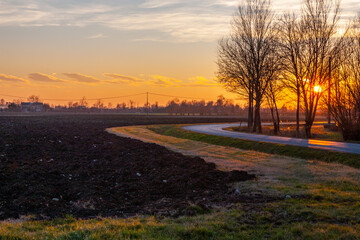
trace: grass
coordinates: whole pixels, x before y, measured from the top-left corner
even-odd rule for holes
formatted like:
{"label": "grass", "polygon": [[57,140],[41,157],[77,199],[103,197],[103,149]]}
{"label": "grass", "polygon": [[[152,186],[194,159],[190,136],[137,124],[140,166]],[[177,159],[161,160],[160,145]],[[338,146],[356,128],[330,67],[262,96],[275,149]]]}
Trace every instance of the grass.
{"label": "grass", "polygon": [[[323,124],[314,124],[311,131],[312,133],[312,139],[320,140],[339,141],[343,142],[342,134],[338,131],[334,131],[328,128],[325,128]],[[292,137],[296,137],[296,125],[292,124],[284,124],[280,125],[280,132],[277,136]],[[262,131],[264,135],[274,135],[274,129],[273,125],[263,125],[262,127]],[[246,126],[241,126],[243,127],[232,127],[226,128],[226,130],[233,131],[245,132],[249,132]],[[305,134],[304,127],[302,124],[300,127],[301,131],[300,132],[300,138],[306,138]]]}
{"label": "grass", "polygon": [[267,205],[256,210],[246,212],[240,209],[224,210],[213,210],[211,214],[200,215],[192,217],[182,217],[175,219],[164,219],[160,220],[153,217],[136,217],[128,219],[107,219],[77,220],[69,216],[64,219],[57,219],[50,221],[30,221],[4,222],[0,223],[0,239],[30,239],[56,239],[60,240],[101,239],[256,239],[310,239],[325,239],[360,239],[359,203],[338,205],[332,203],[333,199],[324,200],[326,193],[315,196],[317,197],[301,199],[292,199],[284,200]]}
{"label": "grass", "polygon": [[343,164],[360,169],[360,155],[329,151],[288,145],[244,140],[226,137],[203,134],[187,131],[181,128],[181,125],[160,125],[151,127],[149,129],[159,134],[198,141],[200,141],[215,145],[225,146],[248,150],[252,150],[272,154],[282,155],[292,157],[300,158],[308,160],[318,160],[328,162],[334,162]]}
{"label": "grass", "polygon": [[75,240],[86,239],[98,240],[113,239],[236,239],[288,239],[314,239],[319,240],[324,239],[360,239],[360,227],[359,220],[342,213],[337,221],[332,221],[328,213],[333,206],[327,204],[320,210],[314,209],[318,201],[313,200],[312,206],[306,206],[302,200],[290,199],[269,206],[258,211],[246,212],[239,209],[227,210],[215,210],[210,214],[187,217],[182,217],[175,219],[165,219],[159,220],[152,217],[136,217],[128,219],[105,219],[77,220],[69,216],[64,219],[57,219],[50,221],[32,221],[4,222],[0,223],[0,240],[28,239],[30,240],[41,239]]}

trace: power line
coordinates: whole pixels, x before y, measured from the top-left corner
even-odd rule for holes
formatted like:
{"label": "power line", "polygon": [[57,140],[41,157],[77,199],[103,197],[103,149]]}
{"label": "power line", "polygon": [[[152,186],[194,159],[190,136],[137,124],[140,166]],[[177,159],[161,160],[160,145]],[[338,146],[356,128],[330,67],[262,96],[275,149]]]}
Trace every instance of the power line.
{"label": "power line", "polygon": [[[192,97],[184,96],[179,96],[162,94],[149,92],[146,92],[142,93],[128,95],[116,96],[111,97],[93,98],[85,99],[89,101],[98,100],[105,100],[122,98],[138,96],[145,95],[147,95],[147,99],[148,99],[148,95],[153,95],[157,96],[174,98],[200,100],[210,100],[207,98]],[[65,99],[61,99],[45,98],[41,98],[41,100],[52,101],[77,101],[81,99],[82,98]],[[22,99],[27,99],[28,97],[12,95],[2,94],[0,92],[0,96],[10,97]]]}
{"label": "power line", "polygon": [[[93,100],[102,100],[113,99],[129,97],[144,95],[147,93],[138,93],[140,94],[125,95],[121,96],[107,97],[99,98],[95,98],[85,99],[90,101]],[[46,98],[42,98],[42,100],[53,101],[76,101],[80,99],[82,98],[72,99],[56,99]],[[8,95],[4,94],[0,94],[0,96],[11,97],[23,99],[27,99],[29,97],[20,96]]]}
{"label": "power line", "polygon": [[[130,97],[144,95],[147,93],[138,93],[140,94],[125,95],[121,96],[109,97],[99,98],[85,99],[88,100],[101,100],[114,99],[121,98]],[[47,100],[49,100],[48,98]]]}
{"label": "power line", "polygon": [[177,96],[163,94],[153,93],[149,92],[149,94],[158,96],[169,97],[175,98],[188,99],[194,99],[201,100],[205,100],[206,98],[193,97]]}
{"label": "power line", "polygon": [[0,94],[2,96],[8,97],[21,98],[19,99],[23,98],[27,98],[26,97],[16,96],[12,95]]}

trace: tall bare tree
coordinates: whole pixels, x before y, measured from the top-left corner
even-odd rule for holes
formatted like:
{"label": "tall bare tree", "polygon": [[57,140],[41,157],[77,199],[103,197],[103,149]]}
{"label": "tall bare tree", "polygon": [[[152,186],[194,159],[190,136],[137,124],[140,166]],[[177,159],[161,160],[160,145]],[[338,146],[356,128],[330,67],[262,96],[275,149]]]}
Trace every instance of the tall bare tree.
{"label": "tall bare tree", "polygon": [[265,95],[266,97],[267,103],[270,109],[273,122],[274,126],[274,134],[277,135],[280,131],[280,116],[279,112],[278,105],[279,100],[283,100],[284,94],[283,90],[285,86],[282,82],[278,81],[271,81]]}
{"label": "tall bare tree", "polygon": [[336,66],[332,63],[332,59],[336,59],[337,50],[340,42],[336,40],[335,35],[337,31],[338,16],[340,3],[335,0],[305,0],[305,6],[303,10],[301,22],[301,27],[306,45],[305,51],[306,55],[305,59],[307,66],[307,71],[306,79],[300,82],[300,86],[305,108],[305,134],[307,138],[311,138],[311,130],[315,117],[320,98],[323,94],[331,72],[335,70]]}
{"label": "tall bare tree", "polygon": [[34,95],[30,95],[32,96],[29,96],[27,100],[30,102],[32,102],[36,103],[40,102],[40,100],[39,96]]}
{"label": "tall bare tree", "polygon": [[302,33],[303,29],[302,30],[303,25],[301,25],[299,20],[295,14],[285,14],[282,18],[280,22],[280,29],[279,33],[280,39],[280,45],[279,52],[282,57],[282,74],[283,81],[288,90],[292,91],[296,96],[296,134],[298,138],[300,135],[300,111],[301,93],[300,82],[306,81],[307,67],[307,60],[306,42]]}
{"label": "tall bare tree", "polygon": [[102,109],[104,108],[104,104],[102,100],[100,99],[98,99],[93,105],[95,108]]}
{"label": "tall bare tree", "polygon": [[353,25],[346,40],[346,47],[342,53],[341,68],[335,73],[336,79],[333,83],[330,100],[327,104],[330,106],[330,112],[336,121],[343,136],[344,140],[360,140],[360,18],[358,18]]}
{"label": "tall bare tree", "polygon": [[[332,72],[338,69],[340,61],[339,56],[343,47],[344,38],[336,36],[339,17],[339,9],[340,3],[336,0],[305,0],[303,9],[299,18],[294,15],[287,15],[283,18],[281,51],[283,56],[283,65],[285,69],[282,74],[287,81],[289,88],[293,89],[297,96],[297,126],[299,125],[299,116],[300,102],[302,102],[305,110],[305,134],[307,138],[311,138],[311,130],[316,114],[320,99],[330,86],[329,81]],[[297,132],[299,135],[299,128],[297,127]]]}
{"label": "tall bare tree", "polygon": [[85,107],[89,106],[88,105],[88,103],[85,96],[84,95],[80,101],[79,100],[79,105]]}
{"label": "tall bare tree", "polygon": [[279,68],[278,56],[276,53],[277,42],[274,24],[274,16],[270,7],[271,5],[269,0],[247,0],[244,4],[239,6],[238,10],[235,14],[231,23],[231,32],[229,37],[222,39],[219,43],[218,62],[218,70],[217,75],[219,82],[223,84],[225,88],[232,92],[245,96],[248,100],[249,109],[248,110],[248,124],[249,130],[252,126],[254,132],[261,132],[261,126],[260,109],[263,97],[270,82],[276,78]]}

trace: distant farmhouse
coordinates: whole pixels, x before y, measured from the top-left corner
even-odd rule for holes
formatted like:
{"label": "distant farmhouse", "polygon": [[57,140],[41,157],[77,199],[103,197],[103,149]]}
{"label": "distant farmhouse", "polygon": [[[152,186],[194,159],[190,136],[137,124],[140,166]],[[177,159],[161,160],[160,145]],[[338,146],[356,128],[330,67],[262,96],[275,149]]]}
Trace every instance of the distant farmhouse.
{"label": "distant farmhouse", "polygon": [[39,102],[21,102],[20,109],[21,107],[21,111],[26,112],[40,112],[44,111],[44,104]]}

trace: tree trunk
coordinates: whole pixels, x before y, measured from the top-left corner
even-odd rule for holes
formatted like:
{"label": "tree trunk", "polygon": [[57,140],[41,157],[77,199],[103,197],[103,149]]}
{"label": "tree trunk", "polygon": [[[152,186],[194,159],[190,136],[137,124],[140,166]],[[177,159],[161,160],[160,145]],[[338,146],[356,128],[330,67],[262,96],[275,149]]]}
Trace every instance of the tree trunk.
{"label": "tree trunk", "polygon": [[[276,101],[275,95],[273,92],[272,97],[272,101],[273,101],[276,114],[276,125],[274,125],[274,133],[276,133],[276,136],[280,131],[280,120],[279,113]],[[273,116],[273,121],[275,122],[274,118]],[[275,128],[276,126],[276,130]]]}
{"label": "tree trunk", "polygon": [[305,124],[304,128],[305,126],[305,135],[307,139],[308,137],[308,139],[312,137],[311,133],[311,129],[313,124],[313,118],[312,120],[311,116],[306,116]]}
{"label": "tree trunk", "polygon": [[297,102],[296,117],[296,137],[300,137],[300,125],[299,121],[300,115],[299,117],[300,109],[300,91],[298,87],[297,94]]}
{"label": "tree trunk", "polygon": [[254,121],[253,132],[262,133],[261,123],[260,112],[260,102],[257,98],[257,100],[255,104],[255,117]]}
{"label": "tree trunk", "polygon": [[274,135],[278,135],[278,130],[277,123],[275,119],[274,113],[274,109],[271,107],[270,109],[273,123],[274,129]]}
{"label": "tree trunk", "polygon": [[254,120],[253,119],[253,94],[251,93],[249,93],[249,102],[248,117],[248,130],[251,130],[253,128],[253,124]]}
{"label": "tree trunk", "polygon": [[252,132],[256,132],[257,130],[257,118],[258,116],[256,107],[255,105],[254,114],[254,124],[253,125]]}
{"label": "tree trunk", "polygon": [[277,126],[277,130],[276,130],[278,134],[280,131],[280,120],[279,113],[276,102],[275,103],[275,108],[276,114],[277,120],[276,118]]}
{"label": "tree trunk", "polygon": [[309,138],[307,139],[311,138],[311,125],[305,124],[305,132],[306,138]]}

